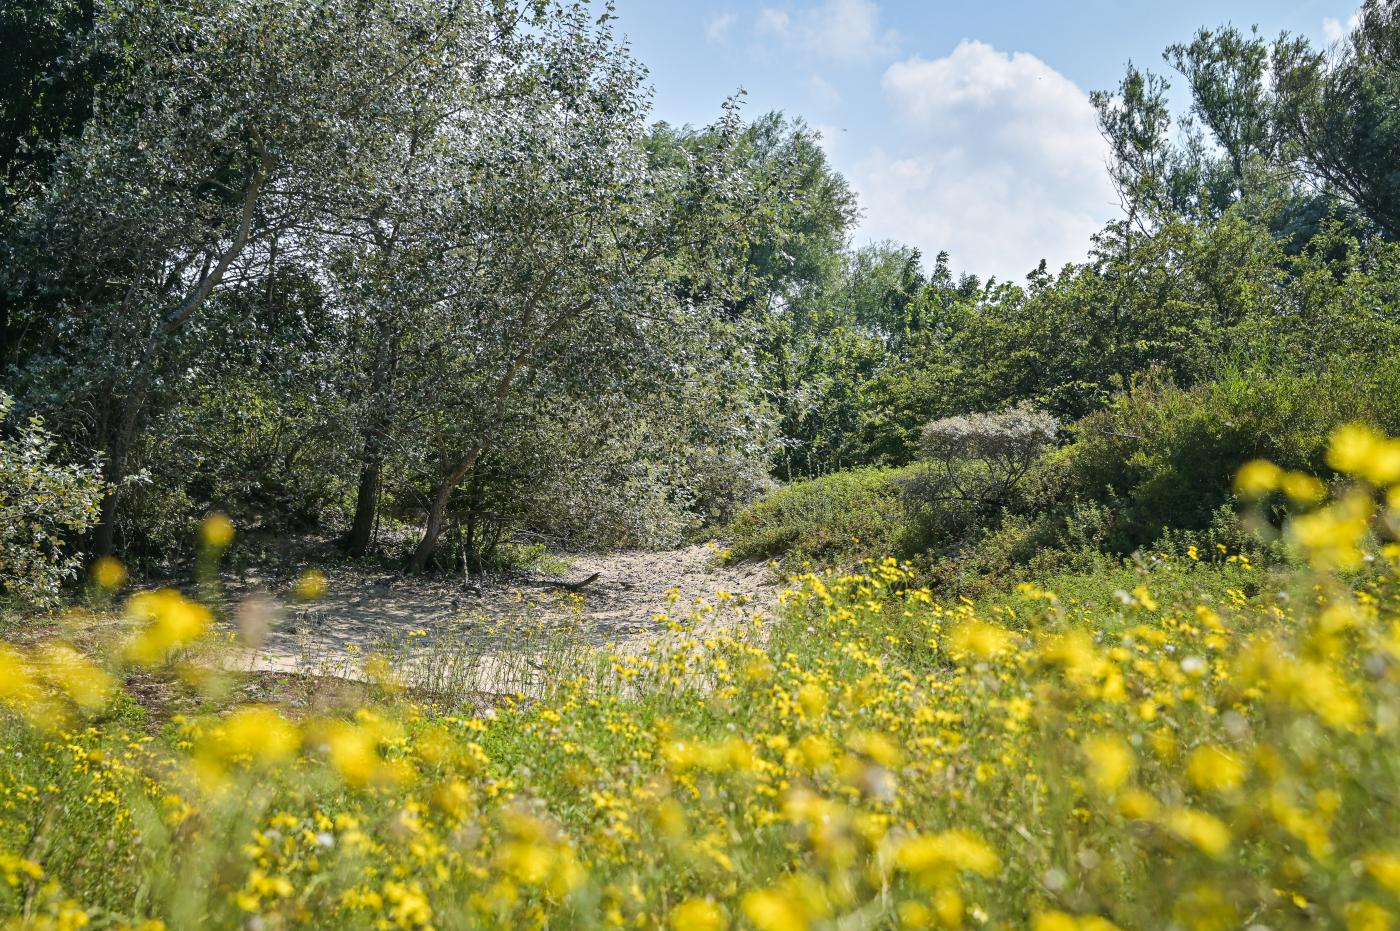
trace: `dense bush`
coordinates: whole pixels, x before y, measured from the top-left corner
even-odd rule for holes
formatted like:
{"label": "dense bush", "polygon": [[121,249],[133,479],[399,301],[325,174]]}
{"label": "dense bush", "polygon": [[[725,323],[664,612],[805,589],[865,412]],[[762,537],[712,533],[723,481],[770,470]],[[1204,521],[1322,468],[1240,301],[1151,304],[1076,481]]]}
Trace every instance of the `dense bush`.
{"label": "dense bush", "polygon": [[794,563],[806,560],[845,562],[871,552],[894,553],[902,551],[906,523],[902,479],[910,478],[910,470],[868,468],[841,472],[815,479],[793,483],[769,494],[741,511],[729,527],[731,557],[738,559],[762,559],[783,557]]}
{"label": "dense bush", "polygon": [[[1058,448],[1046,447],[1055,430],[1046,415],[1016,414],[943,419],[929,426],[936,457],[899,470],[843,472],[781,490],[744,512],[734,526],[737,554],[771,557],[786,554],[851,561],[891,553],[915,561],[942,590],[977,594],[1011,579],[1030,579],[1112,565],[1142,549],[1183,554],[1193,545],[1200,551],[1267,554],[1261,543],[1241,525],[1229,476],[1251,459],[1269,459],[1286,468],[1331,475],[1324,456],[1328,436],[1341,425],[1359,421],[1388,432],[1400,432],[1400,365],[1385,359],[1336,360],[1330,367],[1309,373],[1237,371],[1208,384],[1182,389],[1157,372],[1145,374],[1103,409],[1066,428],[1071,441]],[[876,498],[896,527],[851,529],[852,514],[872,515]],[[1276,524],[1283,519],[1286,500],[1269,501],[1263,516]],[[899,486],[903,509],[894,507],[891,495],[876,475]],[[867,495],[856,507],[849,506],[856,489]],[[1024,434],[1013,443],[1009,417]]]}
{"label": "dense bush", "polygon": [[1328,474],[1324,458],[1327,436],[1340,425],[1357,420],[1394,433],[1400,426],[1400,365],[1383,357],[1340,361],[1321,371],[1302,373],[1235,372],[1196,388],[1182,389],[1156,377],[1144,377],[1108,407],[1076,424],[1073,444],[1046,465],[1064,471],[1064,496],[1101,502],[1113,511],[1113,525],[1105,543],[1111,551],[1125,554],[1157,540],[1168,529],[1204,530],[1212,525],[1219,508],[1233,499],[1228,477],[1247,461],[1264,457],[1288,468]]}
{"label": "dense bush", "polygon": [[0,432],[0,594],[45,607],[57,602],[63,583],[75,576],[81,561],[71,545],[73,538],[92,527],[105,486],[99,477],[99,464],[70,464],[59,462],[53,438],[38,417],[13,427],[5,423],[13,408],[13,399],[0,391],[0,431],[9,427],[8,434]]}

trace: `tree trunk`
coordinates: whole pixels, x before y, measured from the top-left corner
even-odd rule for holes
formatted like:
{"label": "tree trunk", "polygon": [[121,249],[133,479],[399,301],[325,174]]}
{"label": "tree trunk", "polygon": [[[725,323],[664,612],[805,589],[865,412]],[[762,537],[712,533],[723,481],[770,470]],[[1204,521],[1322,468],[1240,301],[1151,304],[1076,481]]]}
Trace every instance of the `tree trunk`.
{"label": "tree trunk", "polygon": [[104,476],[108,486],[100,505],[98,522],[93,532],[92,555],[99,558],[112,555],[115,548],[115,523],[120,489],[126,477],[129,453],[136,434],[142,406],[141,400],[137,398],[128,398],[119,418],[115,435],[110,440]]}
{"label": "tree trunk", "polygon": [[464,555],[464,567],[469,578],[475,578],[480,576],[482,567],[480,553],[476,540],[477,530],[477,515],[474,501],[467,515],[465,530]]}
{"label": "tree trunk", "polygon": [[416,573],[425,570],[432,556],[443,528],[443,520],[447,504],[456,483],[444,481],[437,488],[429,508],[423,536],[411,557],[408,564],[408,570]]}
{"label": "tree trunk", "polygon": [[410,558],[407,568],[410,572],[421,572],[427,567],[442,533],[446,509],[452,494],[468,471],[474,466],[481,452],[479,445],[467,454],[438,484],[429,507],[423,537]]}
{"label": "tree trunk", "polygon": [[361,469],[353,523],[345,542],[345,549],[352,556],[363,557],[370,551],[381,483],[382,463],[376,451],[367,450]]}
{"label": "tree trunk", "polygon": [[397,364],[397,355],[393,347],[394,338],[389,323],[381,318],[379,322],[369,395],[375,402],[375,408],[363,433],[360,476],[353,525],[343,545],[350,555],[359,557],[367,554],[372,543],[382,482],[383,450],[386,434],[384,415],[380,408],[384,403],[381,395],[391,379]]}
{"label": "tree trunk", "polygon": [[[110,486],[102,500],[99,512],[99,520],[94,532],[92,547],[92,555],[98,558],[112,555],[115,547],[115,520],[117,504],[116,488]],[[109,468],[108,481],[112,481]]]}

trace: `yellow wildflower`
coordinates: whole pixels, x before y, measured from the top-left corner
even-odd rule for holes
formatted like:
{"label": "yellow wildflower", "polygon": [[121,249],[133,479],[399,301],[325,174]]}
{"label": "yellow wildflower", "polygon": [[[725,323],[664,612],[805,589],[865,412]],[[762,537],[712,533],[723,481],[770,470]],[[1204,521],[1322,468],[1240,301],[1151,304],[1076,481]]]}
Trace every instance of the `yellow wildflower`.
{"label": "yellow wildflower", "polygon": [[1216,817],[1208,813],[1188,808],[1179,808],[1166,812],[1161,822],[1169,831],[1180,839],[1192,844],[1212,858],[1220,858],[1228,849],[1232,839],[1228,827]]}
{"label": "yellow wildflower", "polygon": [[814,718],[820,716],[824,711],[827,705],[828,697],[826,691],[814,683],[807,683],[798,689],[796,697],[799,705],[806,715]]}
{"label": "yellow wildflower", "polygon": [[1393,926],[1393,915],[1383,907],[1373,902],[1364,900],[1347,904],[1343,910],[1343,914],[1347,931],[1389,931]]}
{"label": "yellow wildflower", "polygon": [[1327,457],[1329,465],[1338,470],[1364,479],[1377,486],[1387,485],[1400,480],[1400,440],[1388,439],[1363,425],[1351,424],[1340,428],[1332,434]]}
{"label": "yellow wildflower", "polygon": [[225,548],[232,542],[235,532],[233,523],[227,516],[221,513],[214,513],[205,518],[200,527],[200,537],[204,544],[214,550],[220,550]]}
{"label": "yellow wildflower", "polygon": [[915,836],[900,842],[895,853],[895,864],[901,869],[919,878],[924,885],[931,887],[943,885],[959,871],[969,871],[988,877],[1000,869],[1000,859],[994,850],[973,833],[963,830],[951,830],[932,835]]}
{"label": "yellow wildflower", "polygon": [[722,931],[728,926],[724,911],[713,900],[702,898],[690,898],[676,906],[670,913],[669,922],[673,931]]}
{"label": "yellow wildflower", "polygon": [[126,584],[128,577],[127,571],[120,561],[110,556],[104,556],[95,561],[92,568],[93,581],[100,587],[108,591],[114,591]]}
{"label": "yellow wildflower", "polygon": [[806,931],[810,926],[809,917],[801,901],[788,892],[770,889],[751,891],[743,897],[741,906],[745,915],[758,931]]}
{"label": "yellow wildflower", "polygon": [[1288,472],[1282,476],[1280,483],[1281,490],[1293,501],[1303,504],[1316,504],[1322,501],[1326,494],[1326,486],[1316,477],[1300,472]]}
{"label": "yellow wildflower", "polygon": [[1368,874],[1378,883],[1393,893],[1400,894],[1400,853],[1388,851],[1374,851],[1363,857],[1363,863]]}
{"label": "yellow wildflower", "polygon": [[1187,777],[1196,788],[1204,792],[1223,793],[1234,791],[1241,785],[1246,774],[1246,768],[1240,757],[1216,745],[1206,745],[1198,748],[1191,753],[1187,761]]}
{"label": "yellow wildflower", "polygon": [[986,660],[1006,652],[1013,642],[1013,635],[1002,627],[976,620],[968,620],[959,625],[949,636],[949,646],[954,656],[970,656],[977,659]]}
{"label": "yellow wildflower", "polygon": [[328,589],[328,581],[326,575],[318,570],[313,569],[302,572],[294,589],[294,596],[301,601],[314,601],[323,597]]}
{"label": "yellow wildflower", "polygon": [[1254,460],[1241,467],[1235,478],[1235,489],[1237,494],[1247,498],[1260,497],[1277,489],[1284,471],[1273,463],[1263,460]]}
{"label": "yellow wildflower", "polygon": [[1089,765],[1088,774],[1098,790],[1105,794],[1111,794],[1123,785],[1131,775],[1134,765],[1132,749],[1120,738],[1111,736],[1100,736],[1085,741],[1082,748]]}
{"label": "yellow wildflower", "polygon": [[136,594],[128,600],[126,610],[128,617],[142,623],[142,629],[128,647],[127,658],[144,665],[155,665],[165,660],[173,651],[194,641],[208,629],[213,618],[207,607],[184,598],[177,590],[167,589]]}
{"label": "yellow wildflower", "polygon": [[1032,931],[1117,931],[1117,926],[1112,922],[1097,915],[1075,916],[1055,909],[1036,913],[1032,920]]}

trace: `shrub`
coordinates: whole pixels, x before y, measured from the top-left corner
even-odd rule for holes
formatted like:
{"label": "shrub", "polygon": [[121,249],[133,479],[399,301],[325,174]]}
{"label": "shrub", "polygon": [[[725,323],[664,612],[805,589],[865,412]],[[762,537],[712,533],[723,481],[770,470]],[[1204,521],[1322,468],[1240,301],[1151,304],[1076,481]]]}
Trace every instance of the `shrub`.
{"label": "shrub", "polygon": [[976,414],[939,419],[928,424],[923,433],[922,457],[937,469],[943,480],[935,487],[945,495],[953,495],[967,501],[998,505],[1004,504],[1040,455],[1055,439],[1059,424],[1054,417],[1023,403],[1005,412]]}
{"label": "shrub", "polygon": [[909,525],[908,544],[916,552],[956,553],[980,535],[983,529],[996,523],[999,514],[1012,504],[1038,459],[1055,440],[1059,423],[1050,415],[1023,404],[1001,413],[984,413],[944,418],[928,423],[923,432],[920,463],[903,483]]}
{"label": "shrub", "polygon": [[1116,513],[1108,548],[1123,555],[1155,542],[1169,529],[1201,531],[1219,523],[1218,509],[1234,500],[1229,478],[1248,460],[1266,458],[1288,468],[1329,475],[1323,456],[1328,435],[1339,425],[1358,420],[1393,433],[1400,429],[1400,365],[1374,363],[1367,366],[1340,365],[1318,373],[1233,372],[1212,383],[1189,389],[1178,388],[1156,375],[1144,376],[1107,408],[1085,418],[1074,427],[1076,439],[1062,455],[1066,496],[1107,503]]}
{"label": "shrub", "polygon": [[[68,542],[95,524],[104,488],[96,461],[86,465],[64,464],[55,461],[55,445],[41,418],[35,417],[14,428],[11,436],[0,435],[0,593],[44,607],[56,603],[63,582],[76,574],[80,559],[69,551]],[[11,412],[14,399],[0,391],[0,427]]]}
{"label": "shrub", "polygon": [[911,469],[868,468],[842,472],[792,484],[773,492],[741,511],[730,526],[732,557],[739,559],[763,559],[784,556],[796,561],[819,560],[837,563],[853,561],[862,555],[901,552],[904,548],[906,519],[901,482],[911,476]]}

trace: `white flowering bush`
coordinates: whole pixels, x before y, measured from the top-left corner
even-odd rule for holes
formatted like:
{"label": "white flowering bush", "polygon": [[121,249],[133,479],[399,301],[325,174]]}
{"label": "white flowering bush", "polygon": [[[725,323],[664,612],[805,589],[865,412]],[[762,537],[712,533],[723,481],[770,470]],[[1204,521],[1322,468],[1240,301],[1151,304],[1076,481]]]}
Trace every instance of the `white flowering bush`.
{"label": "white flowering bush", "polygon": [[922,438],[922,455],[944,479],[943,489],[970,500],[1000,501],[1013,490],[1039,455],[1054,442],[1059,424],[1053,416],[1024,403],[1004,412],[971,414],[935,420],[925,427]]}
{"label": "white flowering bush", "polygon": [[66,543],[91,527],[97,518],[104,487],[97,463],[65,464],[56,461],[55,442],[38,416],[18,425],[7,424],[14,400],[0,391],[0,594],[42,606],[54,605],[64,582],[76,575],[80,560]]}

